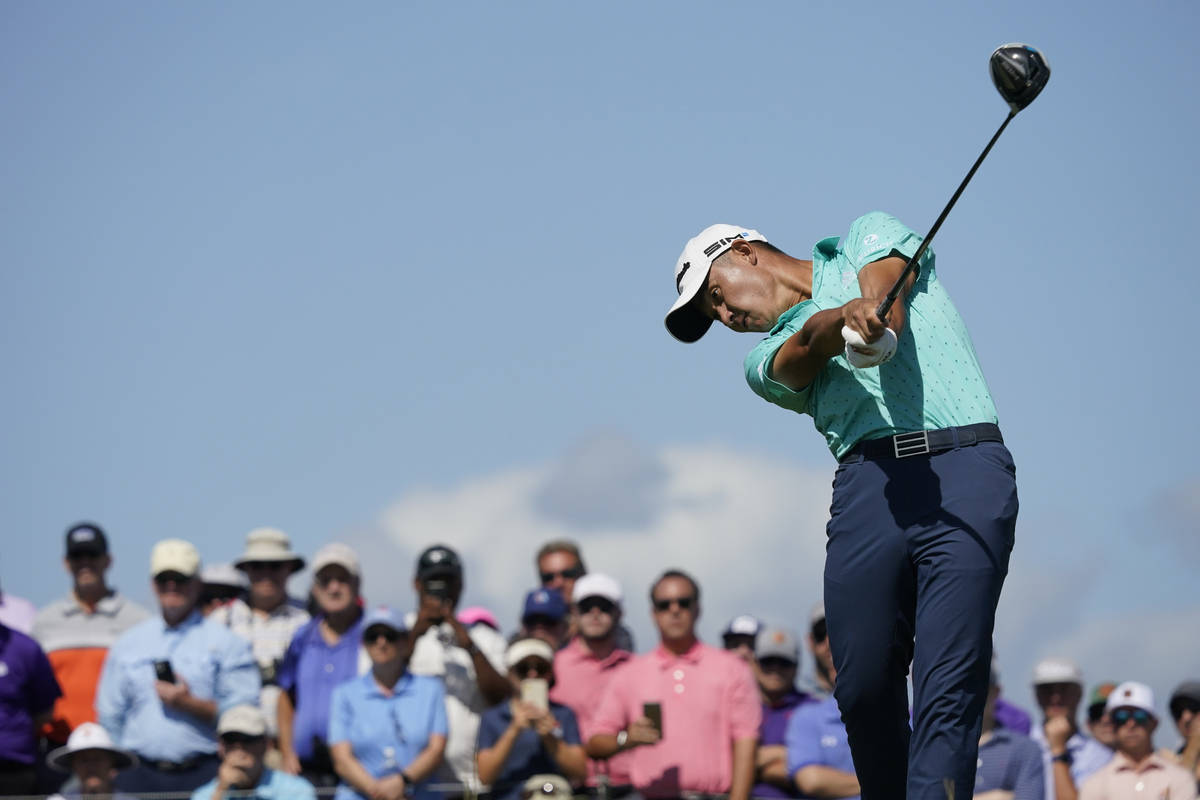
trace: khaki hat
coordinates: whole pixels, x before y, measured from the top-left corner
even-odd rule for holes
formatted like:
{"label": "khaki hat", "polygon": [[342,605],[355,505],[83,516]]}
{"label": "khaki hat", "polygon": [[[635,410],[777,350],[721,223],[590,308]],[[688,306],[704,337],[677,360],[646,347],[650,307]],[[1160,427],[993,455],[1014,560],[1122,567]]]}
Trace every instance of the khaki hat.
{"label": "khaki hat", "polygon": [[247,564],[254,562],[284,562],[292,564],[292,573],[304,568],[305,561],[303,557],[292,550],[290,539],[286,533],[278,529],[263,526],[250,531],[246,536],[246,547],[244,553],[233,563],[237,569],[245,570]]}
{"label": "khaki hat", "polygon": [[217,735],[221,736],[230,733],[239,733],[247,736],[256,737],[266,736],[267,730],[266,720],[261,710],[255,706],[245,704],[231,707],[221,715],[217,727]]}
{"label": "khaki hat", "polygon": [[91,750],[98,750],[110,753],[114,759],[114,765],[118,769],[130,767],[138,762],[134,754],[116,747],[107,731],[95,722],[83,722],[71,733],[65,746],[56,749],[47,754],[46,761],[53,768],[66,772],[71,771],[70,760],[74,753]]}
{"label": "khaki hat", "polygon": [[311,570],[314,575],[326,566],[333,564],[341,565],[355,577],[361,577],[360,564],[356,552],[346,544],[335,542],[326,545],[319,549],[312,560]]}
{"label": "khaki hat", "polygon": [[526,638],[517,641],[510,645],[505,654],[505,664],[507,668],[511,668],[518,664],[527,657],[534,656],[541,658],[549,664],[554,664],[554,652],[550,645],[541,639]]}
{"label": "khaki hat", "polygon": [[1083,678],[1082,673],[1078,665],[1068,659],[1055,657],[1042,660],[1035,665],[1032,684],[1035,686],[1047,684],[1072,683],[1083,687]]}
{"label": "khaki hat", "polygon": [[179,539],[166,539],[155,544],[152,551],[150,564],[152,577],[168,571],[177,572],[189,577],[195,576],[200,572],[201,562],[200,556],[195,546],[189,542]]}

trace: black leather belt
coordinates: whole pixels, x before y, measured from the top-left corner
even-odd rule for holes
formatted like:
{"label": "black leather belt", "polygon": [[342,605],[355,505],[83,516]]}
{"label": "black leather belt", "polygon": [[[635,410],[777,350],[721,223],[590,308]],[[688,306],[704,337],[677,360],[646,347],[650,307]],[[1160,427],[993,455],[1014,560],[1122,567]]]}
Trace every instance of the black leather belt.
{"label": "black leather belt", "polygon": [[892,436],[861,441],[841,458],[842,462],[857,455],[868,460],[888,458],[903,458],[941,452],[955,447],[970,446],[980,442],[1004,442],[998,425],[991,423],[978,423],[970,425],[934,430],[902,433]]}

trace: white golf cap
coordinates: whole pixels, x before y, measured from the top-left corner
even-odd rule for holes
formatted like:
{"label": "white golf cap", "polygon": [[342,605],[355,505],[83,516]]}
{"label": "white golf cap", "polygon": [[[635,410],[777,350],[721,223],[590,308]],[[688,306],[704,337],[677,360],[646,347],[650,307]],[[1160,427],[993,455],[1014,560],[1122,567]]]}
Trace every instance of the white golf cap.
{"label": "white golf cap", "polygon": [[302,556],[292,550],[290,539],[284,531],[275,528],[261,527],[250,531],[246,536],[246,550],[233,565],[239,569],[246,569],[249,563],[260,562],[272,563],[279,562],[291,563],[293,572],[302,569],[305,562]]}
{"label": "white golf cap", "polygon": [[231,707],[221,715],[217,727],[218,736],[230,733],[239,733],[246,736],[257,737],[265,736],[267,732],[266,720],[264,714],[258,707],[246,704]]}
{"label": "white golf cap", "polygon": [[690,304],[705,282],[713,261],[731,247],[738,239],[767,242],[767,238],[757,231],[728,224],[716,224],[710,226],[688,241],[675,266],[675,281],[679,296],[666,315],[665,324],[672,336],[685,343],[695,342],[705,334],[712,321]]}
{"label": "white golf cap", "polygon": [[550,645],[541,639],[526,638],[517,641],[510,645],[505,654],[505,664],[507,668],[511,668],[526,658],[533,656],[541,658],[548,663],[553,664],[554,658],[554,652]]}
{"label": "white golf cap", "polygon": [[206,565],[200,572],[202,582],[207,585],[224,586],[239,589],[248,588],[249,583],[246,575],[228,563]]}
{"label": "white golf cap", "polygon": [[137,762],[136,755],[117,747],[106,730],[96,722],[83,722],[70,735],[65,746],[56,749],[47,754],[46,759],[48,764],[61,771],[70,771],[70,758],[74,753],[91,750],[107,751],[114,757],[114,765],[119,769],[131,766]]}
{"label": "white golf cap", "polygon": [[810,613],[810,627],[818,622],[826,620],[825,606],[823,602],[818,602],[812,609]]}
{"label": "white golf cap", "polygon": [[356,577],[360,577],[361,573],[358,557],[355,551],[346,544],[335,542],[326,545],[319,549],[312,560],[311,569],[314,574],[326,566],[333,564],[341,565]]}
{"label": "white golf cap", "polygon": [[617,580],[603,573],[588,573],[577,579],[574,585],[572,596],[573,602],[577,603],[588,597],[603,597],[620,607],[623,602],[623,593],[620,585]]}
{"label": "white golf cap", "polygon": [[1073,683],[1083,686],[1083,678],[1081,670],[1074,662],[1064,658],[1052,657],[1043,660],[1037,663],[1034,669],[1032,682],[1034,686],[1059,683]]}
{"label": "white golf cap", "polygon": [[166,539],[155,544],[151,554],[150,572],[152,577],[165,572],[176,572],[188,577],[196,576],[200,572],[201,561],[197,549],[189,542],[179,539]]}
{"label": "white golf cap", "polygon": [[751,615],[740,615],[731,619],[722,631],[722,636],[740,635],[753,637],[757,636],[763,626],[761,622],[755,617]]}
{"label": "white golf cap", "polygon": [[1153,692],[1149,686],[1141,683],[1129,681],[1119,684],[1108,697],[1105,708],[1107,712],[1111,712],[1115,709],[1123,707],[1130,707],[1143,710],[1156,719],[1158,718],[1155,708]]}

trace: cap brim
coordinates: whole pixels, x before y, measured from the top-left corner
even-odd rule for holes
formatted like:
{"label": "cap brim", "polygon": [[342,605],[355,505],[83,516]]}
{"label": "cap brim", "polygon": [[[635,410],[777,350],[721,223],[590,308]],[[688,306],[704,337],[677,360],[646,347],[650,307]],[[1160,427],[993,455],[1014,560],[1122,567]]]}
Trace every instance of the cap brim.
{"label": "cap brim", "polygon": [[63,746],[48,753],[45,762],[55,769],[64,772],[71,772],[70,757],[76,753],[96,750],[109,753],[113,756],[115,769],[125,769],[135,765],[139,759],[132,753],[114,748],[98,747],[87,747],[72,751],[68,746]]}
{"label": "cap brim", "polygon": [[666,316],[665,323],[668,332],[679,341],[685,343],[693,343],[699,340],[708,330],[714,321],[705,316],[692,306],[690,300],[682,305],[672,309]]}
{"label": "cap brim", "polygon": [[302,557],[296,555],[291,557],[260,558],[249,556],[244,556],[234,563],[234,567],[239,570],[245,570],[247,565],[251,563],[287,563],[292,565],[292,572],[296,572],[304,569],[305,561]]}

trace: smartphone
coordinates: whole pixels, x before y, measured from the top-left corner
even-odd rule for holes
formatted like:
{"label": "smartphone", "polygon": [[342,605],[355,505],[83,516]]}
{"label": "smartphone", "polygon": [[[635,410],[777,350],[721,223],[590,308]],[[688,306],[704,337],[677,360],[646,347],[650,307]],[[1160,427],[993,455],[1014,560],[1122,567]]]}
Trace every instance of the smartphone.
{"label": "smartphone", "polygon": [[176,683],[175,675],[169,661],[163,660],[156,660],[154,663],[155,673],[158,680],[170,683]]}
{"label": "smartphone", "polygon": [[663,734],[663,729],[661,705],[659,702],[643,703],[643,715],[651,721],[661,737]]}
{"label": "smartphone", "polygon": [[521,700],[542,710],[548,710],[549,705],[548,692],[548,680],[541,678],[522,679],[520,686],[521,690]]}

